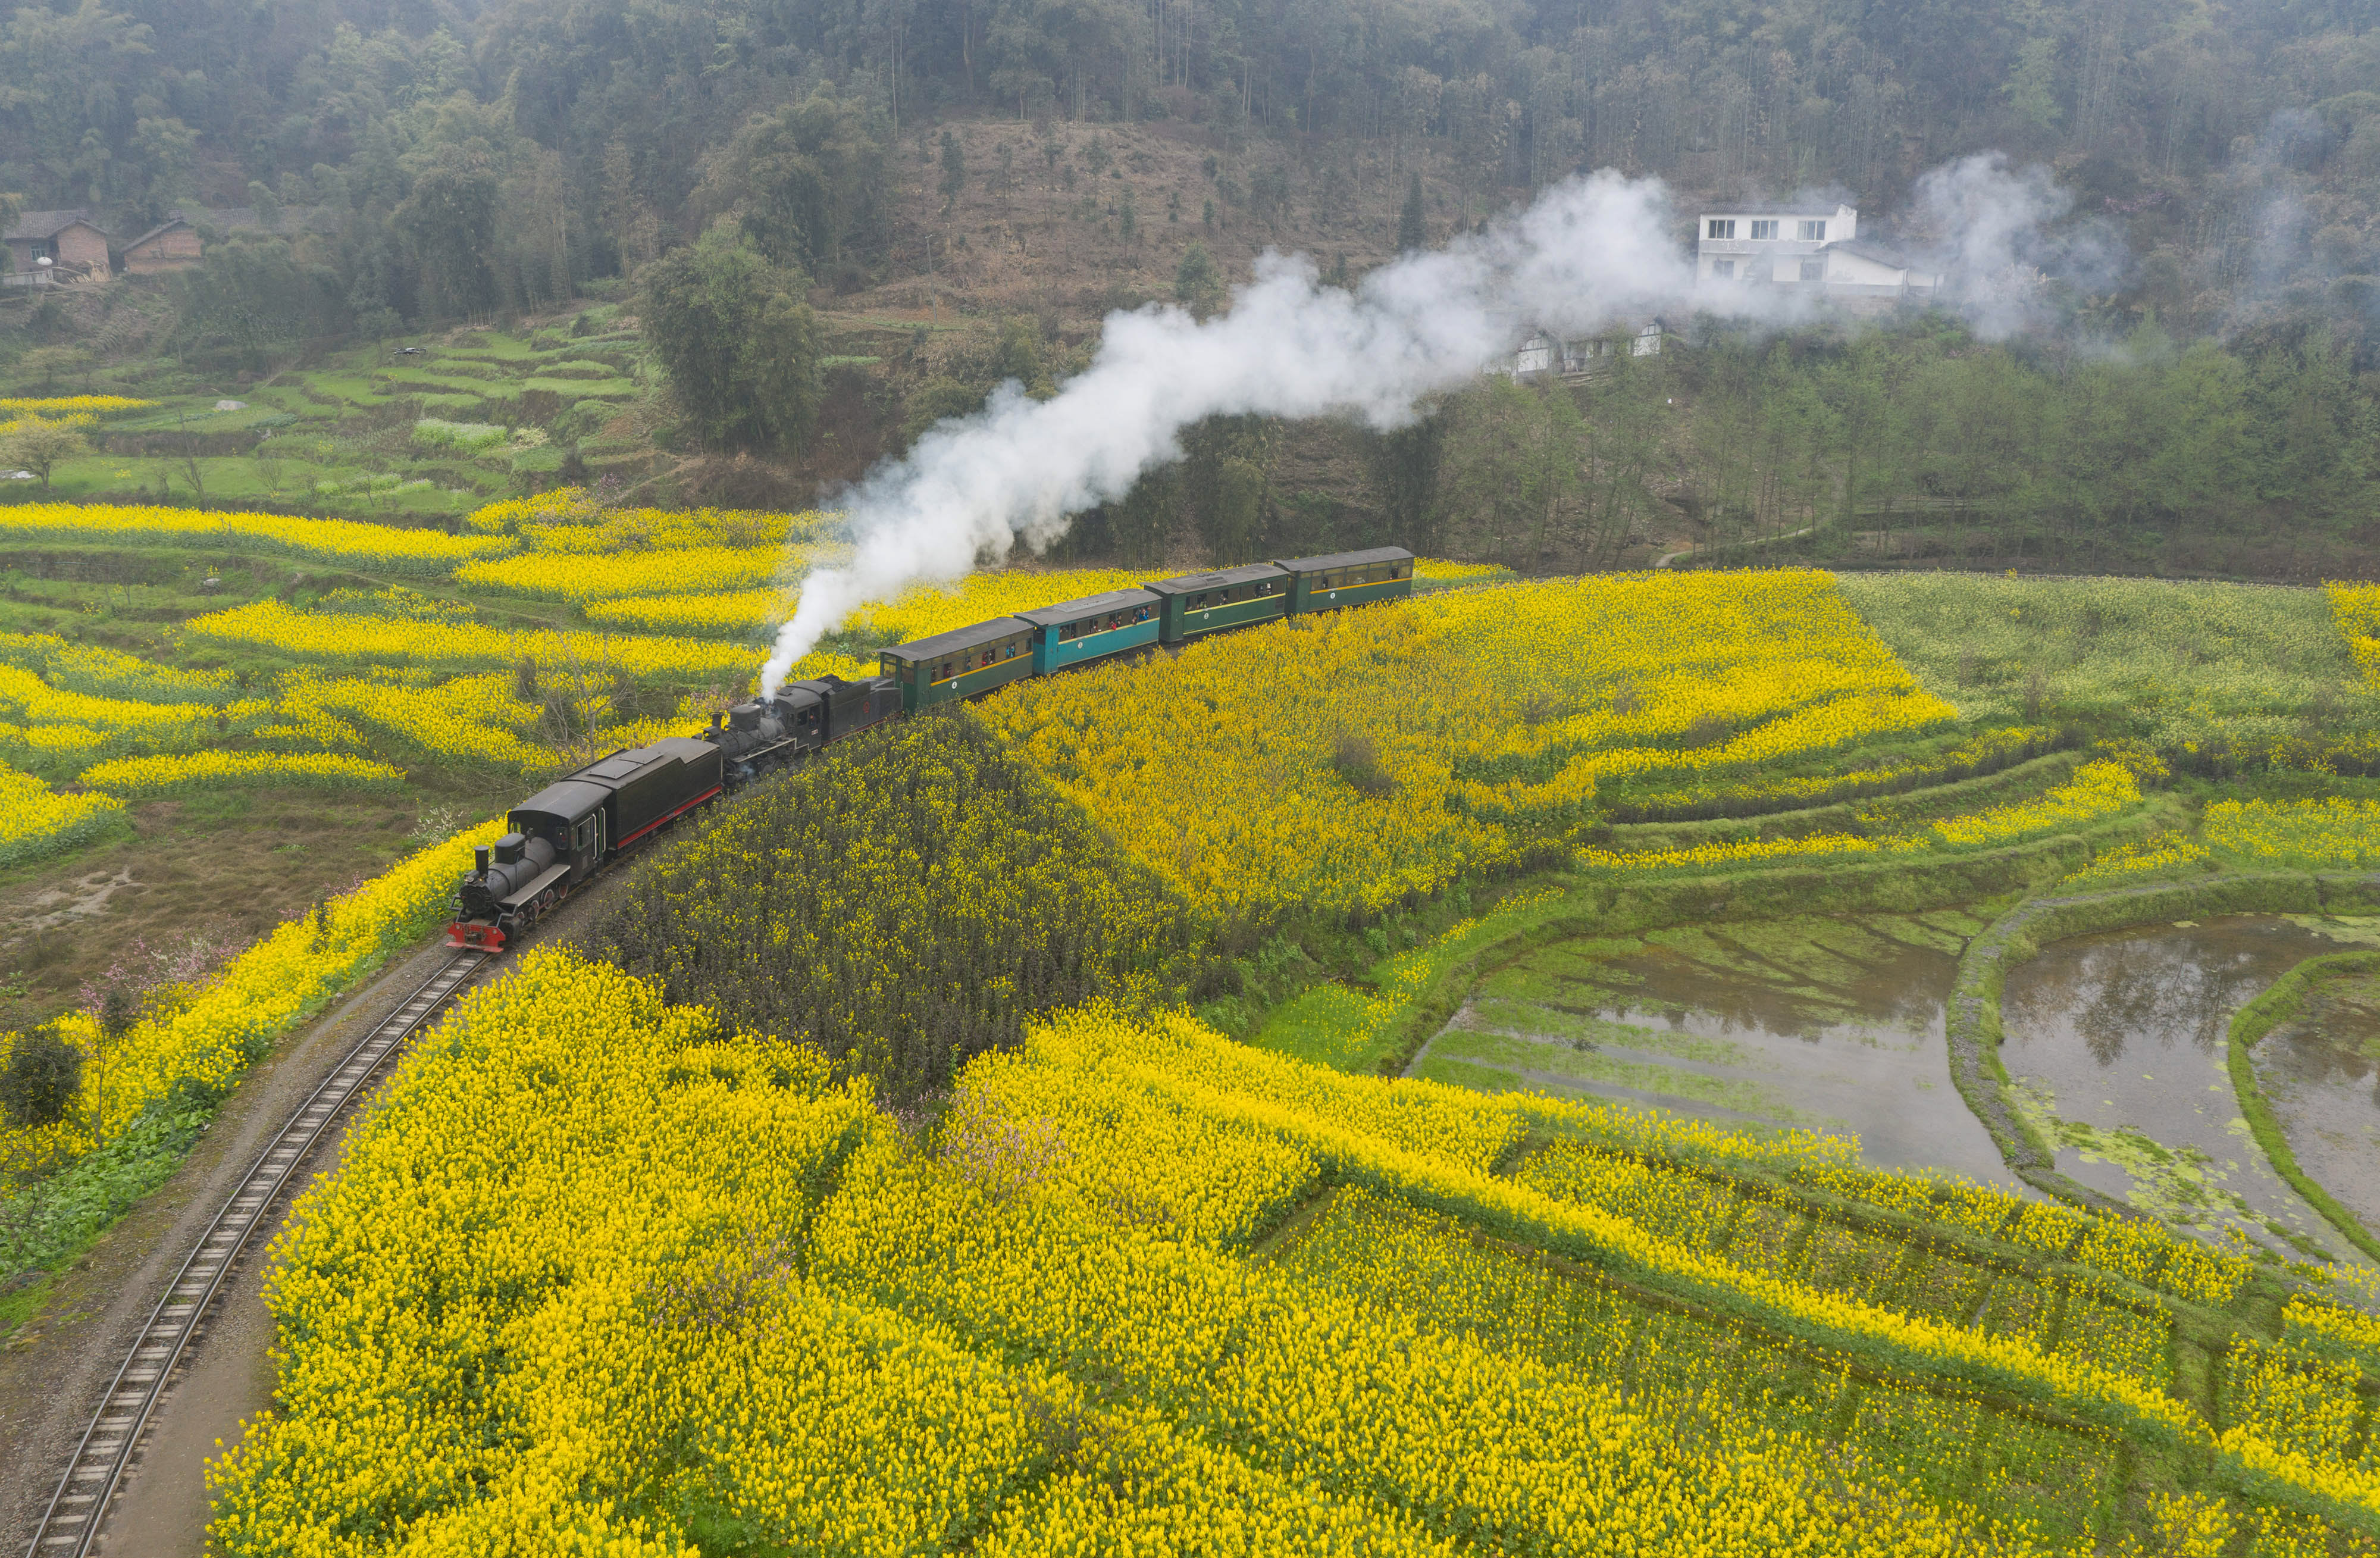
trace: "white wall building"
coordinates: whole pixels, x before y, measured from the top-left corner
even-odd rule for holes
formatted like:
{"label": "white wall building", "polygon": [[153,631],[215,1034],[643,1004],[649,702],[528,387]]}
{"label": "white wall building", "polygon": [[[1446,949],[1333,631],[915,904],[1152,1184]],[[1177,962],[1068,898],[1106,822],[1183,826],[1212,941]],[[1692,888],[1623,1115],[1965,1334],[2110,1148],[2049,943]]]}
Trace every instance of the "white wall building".
{"label": "white wall building", "polygon": [[1859,237],[1857,209],[1839,202],[1830,208],[1819,205],[1752,205],[1705,212],[1697,221],[1696,277],[1702,286],[1771,286],[1820,287],[1829,299],[1874,298],[1886,301],[1931,298],[1941,283],[1939,274],[1921,267],[1886,246]]}

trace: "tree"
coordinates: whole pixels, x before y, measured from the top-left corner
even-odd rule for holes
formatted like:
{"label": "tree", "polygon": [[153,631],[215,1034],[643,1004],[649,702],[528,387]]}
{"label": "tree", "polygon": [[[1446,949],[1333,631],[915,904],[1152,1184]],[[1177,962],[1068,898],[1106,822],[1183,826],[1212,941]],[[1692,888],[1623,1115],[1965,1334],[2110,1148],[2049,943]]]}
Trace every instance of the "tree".
{"label": "tree", "polygon": [[1177,266],[1174,286],[1174,296],[1195,317],[1203,319],[1220,308],[1225,294],[1224,277],[1204,243],[1194,242],[1184,252]]}
{"label": "tree", "polygon": [[772,265],[730,218],[714,223],[696,243],[665,256],[640,273],[640,316],[667,375],[673,398],[700,444],[735,452],[798,454],[812,429],[821,393],[820,326],[804,298],[808,280],[793,267]]}
{"label": "tree", "polygon": [[1397,244],[1400,253],[1416,251],[1427,246],[1427,237],[1422,185],[1419,171],[1410,173],[1407,191],[1400,216]]}
{"label": "tree", "polygon": [[1015,380],[1035,398],[1046,398],[1054,394],[1054,386],[1043,358],[1041,331],[1038,323],[1030,316],[1015,315],[1004,321],[992,356],[991,368],[996,381]]}
{"label": "tree", "polygon": [[62,420],[54,421],[29,415],[0,426],[0,460],[30,471],[40,480],[46,493],[50,489],[53,468],[58,463],[87,453],[90,445],[81,432]]}
{"label": "tree", "polygon": [[1388,432],[1369,434],[1366,453],[1386,532],[1392,542],[1418,551],[1432,549],[1438,544],[1438,492],[1444,452],[1446,416],[1434,408],[1427,415],[1407,426]]}
{"label": "tree", "polygon": [[885,237],[883,193],[892,182],[888,131],[880,117],[861,100],[823,87],[790,108],[748,116],[723,150],[708,159],[693,203],[706,220],[732,213],[767,259],[824,278],[848,253],[879,248]]}
{"label": "tree", "polygon": [[455,145],[440,148],[437,161],[416,177],[411,192],[391,212],[390,224],[412,250],[423,284],[424,299],[434,315],[448,316],[485,310],[494,302],[493,274],[490,262],[494,244],[499,183],[484,157]]}
{"label": "tree", "polygon": [[941,175],[939,187],[943,201],[943,212],[946,216],[954,209],[955,203],[965,185],[966,174],[962,150],[952,130],[946,128],[941,133],[940,144]]}
{"label": "tree", "polygon": [[242,233],[209,247],[200,264],[176,277],[181,320],[177,339],[185,348],[229,348],[249,370],[262,370],[272,347],[344,331],[354,322],[336,273],[328,267],[302,262],[285,239]]}

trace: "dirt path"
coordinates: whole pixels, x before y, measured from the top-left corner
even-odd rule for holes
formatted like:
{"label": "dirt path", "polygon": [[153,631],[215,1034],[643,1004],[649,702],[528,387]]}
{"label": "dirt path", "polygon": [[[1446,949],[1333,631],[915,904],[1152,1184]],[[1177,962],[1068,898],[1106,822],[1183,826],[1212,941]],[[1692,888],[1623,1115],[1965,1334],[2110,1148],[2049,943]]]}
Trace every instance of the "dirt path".
{"label": "dirt path", "polygon": [[[359,992],[352,993],[283,1041],[273,1055],[251,1071],[175,1175],[110,1230],[85,1258],[57,1280],[44,1307],[0,1353],[0,1558],[21,1552],[116,1369],[174,1272],[273,1136],[356,1042],[444,962],[443,945],[434,942],[396,961]],[[204,1552],[205,1464],[237,1442],[241,1427],[271,1404],[273,1324],[261,1290],[266,1240],[250,1246],[193,1345],[193,1355],[156,1410],[98,1550],[140,1558],[178,1558]],[[569,902],[528,944],[565,943],[584,933],[632,872],[624,870]],[[346,1133],[319,1150],[294,1182],[301,1189],[337,1160]]]}

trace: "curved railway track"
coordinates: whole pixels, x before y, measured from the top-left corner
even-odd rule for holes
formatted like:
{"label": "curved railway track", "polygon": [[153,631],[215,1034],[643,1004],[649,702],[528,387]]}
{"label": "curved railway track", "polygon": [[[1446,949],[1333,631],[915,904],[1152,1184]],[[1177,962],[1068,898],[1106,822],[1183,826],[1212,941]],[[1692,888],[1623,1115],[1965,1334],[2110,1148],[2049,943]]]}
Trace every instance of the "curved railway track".
{"label": "curved railway track", "polygon": [[409,1039],[433,1019],[498,955],[469,949],[450,958],[358,1042],[273,1137],[188,1255],[125,1357],[35,1529],[27,1558],[83,1558],[91,1552],[152,1417],[238,1261],[313,1151]]}

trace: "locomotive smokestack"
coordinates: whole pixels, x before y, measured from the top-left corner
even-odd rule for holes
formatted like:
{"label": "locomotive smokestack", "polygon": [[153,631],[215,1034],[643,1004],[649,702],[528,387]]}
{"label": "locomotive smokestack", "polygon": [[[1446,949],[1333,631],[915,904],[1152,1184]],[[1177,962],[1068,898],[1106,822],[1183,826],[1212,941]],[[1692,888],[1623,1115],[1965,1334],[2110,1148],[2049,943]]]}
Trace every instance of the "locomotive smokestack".
{"label": "locomotive smokestack", "polygon": [[487,846],[475,846],[475,870],[483,874],[488,870],[490,864],[490,850]]}

